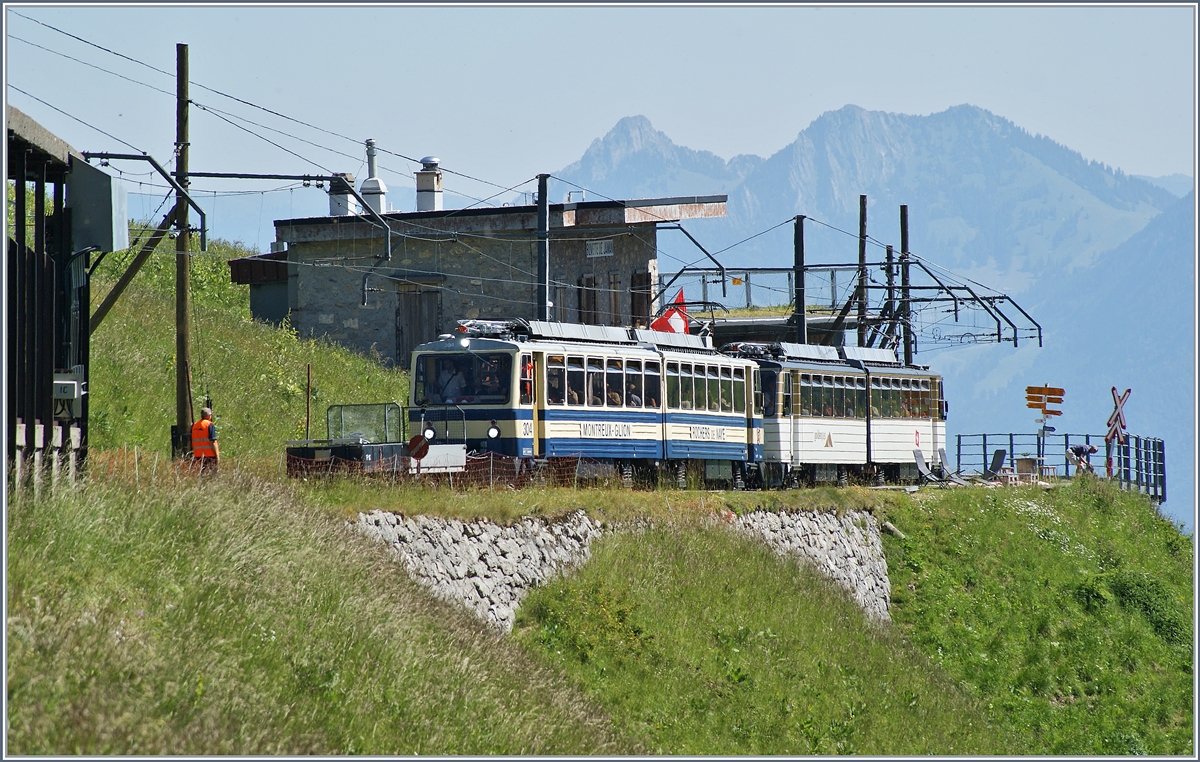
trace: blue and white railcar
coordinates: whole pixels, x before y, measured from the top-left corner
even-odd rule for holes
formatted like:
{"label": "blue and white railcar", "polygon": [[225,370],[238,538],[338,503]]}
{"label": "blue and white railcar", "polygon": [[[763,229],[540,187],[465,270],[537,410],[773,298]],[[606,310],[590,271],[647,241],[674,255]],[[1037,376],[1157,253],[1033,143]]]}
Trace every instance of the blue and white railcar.
{"label": "blue and white railcar", "polygon": [[459,419],[468,450],[531,458],[577,456],[612,464],[622,469],[668,467],[680,478],[689,461],[704,461],[708,477],[742,484],[747,462],[761,456],[761,425],[756,426],[750,411],[752,362],[716,352],[706,338],[644,330],[529,321],[464,321],[459,334],[416,347],[413,354],[410,419],[414,425],[423,420],[436,438],[440,430],[454,431],[451,422]]}

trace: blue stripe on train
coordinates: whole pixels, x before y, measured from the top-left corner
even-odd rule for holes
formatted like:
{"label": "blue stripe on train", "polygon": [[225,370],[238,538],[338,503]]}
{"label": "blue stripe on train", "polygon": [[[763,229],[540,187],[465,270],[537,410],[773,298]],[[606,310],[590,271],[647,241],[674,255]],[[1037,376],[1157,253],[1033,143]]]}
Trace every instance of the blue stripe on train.
{"label": "blue stripe on train", "polygon": [[666,444],[666,457],[672,459],[698,459],[747,461],[747,446],[743,443],[732,443],[708,442],[685,440],[668,440]]}
{"label": "blue stripe on train", "polygon": [[662,459],[663,448],[661,440],[641,439],[616,439],[612,440],[563,438],[551,438],[544,441],[542,449],[546,455],[558,457],[575,456],[600,459]]}
{"label": "blue stripe on train", "polygon": [[744,428],[746,424],[745,414],[735,413],[720,414],[716,413],[674,412],[667,412],[665,418],[667,423],[694,425],[721,426],[733,426]]}

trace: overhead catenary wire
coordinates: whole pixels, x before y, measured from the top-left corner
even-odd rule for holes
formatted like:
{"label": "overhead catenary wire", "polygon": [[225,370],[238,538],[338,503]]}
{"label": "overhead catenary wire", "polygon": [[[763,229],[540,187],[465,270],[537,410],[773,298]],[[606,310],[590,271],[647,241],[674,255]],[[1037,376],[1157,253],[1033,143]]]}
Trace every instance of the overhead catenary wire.
{"label": "overhead catenary wire", "polygon": [[135,151],[145,154],[146,152],[126,141],[62,109],[57,107],[38,97],[10,83],[6,85],[13,90],[37,101],[59,113],[124,145]]}

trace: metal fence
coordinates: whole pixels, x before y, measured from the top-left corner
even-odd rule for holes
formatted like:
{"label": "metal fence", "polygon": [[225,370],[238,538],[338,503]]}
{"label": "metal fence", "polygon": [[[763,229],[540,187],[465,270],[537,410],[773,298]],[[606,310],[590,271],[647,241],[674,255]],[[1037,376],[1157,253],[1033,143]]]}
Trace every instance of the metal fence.
{"label": "metal fence", "polygon": [[1067,456],[1068,448],[1078,444],[1095,445],[1098,451],[1090,462],[1096,473],[1112,480],[1121,488],[1145,493],[1156,502],[1164,502],[1166,498],[1165,447],[1162,439],[1128,436],[1124,444],[1106,442],[1103,435],[1074,434],[1046,435],[1009,433],[1005,434],[957,434],[956,468],[960,472],[983,472],[990,464],[995,450],[1006,450],[1006,466],[1016,470],[1018,460],[1032,459],[1041,474],[1044,467],[1050,476],[1070,476],[1072,465]]}

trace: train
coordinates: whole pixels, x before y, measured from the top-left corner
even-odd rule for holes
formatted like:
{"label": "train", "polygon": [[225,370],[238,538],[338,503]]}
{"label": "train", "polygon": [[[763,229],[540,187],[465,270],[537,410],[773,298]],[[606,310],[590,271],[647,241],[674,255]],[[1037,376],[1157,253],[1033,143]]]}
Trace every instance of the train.
{"label": "train", "polygon": [[455,332],[414,348],[411,358],[409,425],[434,445],[461,444],[466,452],[531,460],[571,456],[604,465],[626,483],[667,478],[684,487],[695,473],[707,484],[742,489],[856,482],[914,482],[918,477],[913,451],[920,448],[934,463],[945,444],[946,401],[941,377],[924,366],[903,366],[892,349],[823,346],[781,342],[737,342],[715,348],[708,336],[628,328],[517,319],[460,321]]}

